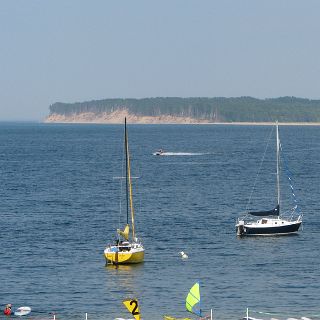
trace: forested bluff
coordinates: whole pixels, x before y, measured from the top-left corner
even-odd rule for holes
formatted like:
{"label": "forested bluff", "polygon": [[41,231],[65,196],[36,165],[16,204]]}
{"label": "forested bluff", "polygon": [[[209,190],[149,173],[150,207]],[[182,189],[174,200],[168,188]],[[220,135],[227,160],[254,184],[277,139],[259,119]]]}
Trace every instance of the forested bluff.
{"label": "forested bluff", "polygon": [[320,122],[320,100],[312,100],[303,98],[291,97],[287,97],[260,99],[249,97],[223,98],[225,97],[207,98],[201,97],[197,98],[161,97],[156,98],[132,99],[113,99],[95,100],[86,102],[66,103],[56,102],[50,106],[50,113],[45,122],[104,123],[122,123],[125,115],[129,121],[137,123],[217,123],[250,122],[254,123],[265,122],[295,122],[316,123]]}

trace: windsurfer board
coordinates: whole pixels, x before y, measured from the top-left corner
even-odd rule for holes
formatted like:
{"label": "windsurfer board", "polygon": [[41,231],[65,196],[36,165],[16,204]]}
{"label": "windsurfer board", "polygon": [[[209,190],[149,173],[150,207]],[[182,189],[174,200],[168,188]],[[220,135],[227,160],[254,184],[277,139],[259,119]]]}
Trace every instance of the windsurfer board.
{"label": "windsurfer board", "polygon": [[26,306],[22,306],[24,307],[19,307],[14,313],[15,316],[23,316],[27,315],[31,312],[31,308]]}

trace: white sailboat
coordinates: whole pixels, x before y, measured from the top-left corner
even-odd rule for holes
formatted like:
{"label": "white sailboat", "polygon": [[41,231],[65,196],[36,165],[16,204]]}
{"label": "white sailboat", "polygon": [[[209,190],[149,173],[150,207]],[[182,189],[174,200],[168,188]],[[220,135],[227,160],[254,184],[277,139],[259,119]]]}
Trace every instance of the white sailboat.
{"label": "white sailboat", "polygon": [[[144,248],[142,244],[136,236],[135,228],[134,211],[132,189],[131,175],[130,158],[128,142],[128,138],[126,122],[126,117],[125,119],[125,130],[124,134],[125,146],[126,170],[126,202],[127,222],[125,227],[123,231],[117,229],[118,238],[115,244],[110,245],[105,248],[104,253],[107,265],[108,263],[117,264],[133,264],[143,262],[144,258]],[[129,210],[131,217],[131,227],[129,221]]]}
{"label": "white sailboat", "polygon": [[[236,231],[238,236],[255,235],[280,235],[296,233],[299,229],[302,222],[302,214],[296,214],[298,206],[295,204],[291,211],[289,218],[281,215],[280,210],[281,206],[280,183],[280,157],[281,145],[279,135],[279,127],[277,122],[276,124],[276,170],[277,181],[276,179],[277,191],[277,204],[274,209],[265,211],[248,211],[244,217],[238,219],[236,226]],[[262,219],[254,220],[249,216],[255,216],[260,217]],[[291,184],[291,188],[293,191],[293,187]]]}

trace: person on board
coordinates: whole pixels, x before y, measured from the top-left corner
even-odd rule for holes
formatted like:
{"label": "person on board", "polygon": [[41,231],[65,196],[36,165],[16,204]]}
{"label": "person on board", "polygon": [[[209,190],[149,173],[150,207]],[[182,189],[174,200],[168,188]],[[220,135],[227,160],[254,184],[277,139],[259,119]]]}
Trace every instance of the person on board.
{"label": "person on board", "polygon": [[11,304],[7,304],[5,307],[4,311],[4,315],[8,316],[12,314],[12,310],[10,309],[12,309],[12,305]]}

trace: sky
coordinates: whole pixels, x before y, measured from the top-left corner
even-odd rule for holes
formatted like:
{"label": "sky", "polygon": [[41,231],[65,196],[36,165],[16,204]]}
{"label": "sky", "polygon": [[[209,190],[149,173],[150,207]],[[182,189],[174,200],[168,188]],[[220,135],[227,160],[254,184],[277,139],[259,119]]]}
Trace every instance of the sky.
{"label": "sky", "polygon": [[227,97],[250,96],[261,98],[293,96],[315,99],[320,99],[320,43],[319,39],[320,25],[320,1],[314,0],[134,0],[56,0],[52,1],[36,0],[0,0],[0,121],[20,120],[25,121],[41,121],[48,115],[50,103],[59,102],[72,102],[111,98],[178,97]]}

